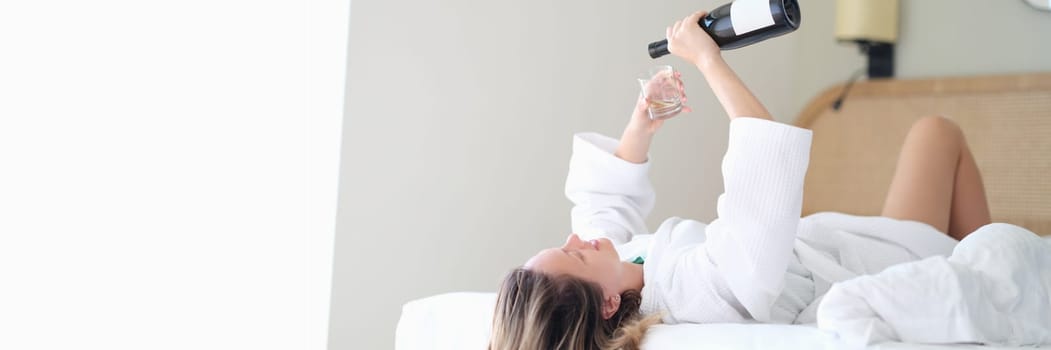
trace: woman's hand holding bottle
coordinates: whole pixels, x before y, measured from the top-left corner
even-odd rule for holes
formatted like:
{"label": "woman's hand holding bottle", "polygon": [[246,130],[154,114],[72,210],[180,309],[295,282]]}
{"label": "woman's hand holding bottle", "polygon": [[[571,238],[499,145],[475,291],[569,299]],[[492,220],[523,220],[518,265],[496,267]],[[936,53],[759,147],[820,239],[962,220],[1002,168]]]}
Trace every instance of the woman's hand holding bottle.
{"label": "woman's hand holding bottle", "polygon": [[752,117],[773,120],[770,114],[762,104],[739,78],[722,57],[720,49],[707,33],[696,24],[699,19],[707,14],[703,11],[699,11],[679,21],[666,29],[669,51],[673,54],[696,66],[703,75],[730,119],[741,117]]}
{"label": "woman's hand holding bottle", "polygon": [[707,15],[707,11],[698,11],[675,23],[666,29],[666,34],[669,52],[702,69],[714,61],[722,59],[721,50],[709,34],[704,31],[697,23],[703,17]]}

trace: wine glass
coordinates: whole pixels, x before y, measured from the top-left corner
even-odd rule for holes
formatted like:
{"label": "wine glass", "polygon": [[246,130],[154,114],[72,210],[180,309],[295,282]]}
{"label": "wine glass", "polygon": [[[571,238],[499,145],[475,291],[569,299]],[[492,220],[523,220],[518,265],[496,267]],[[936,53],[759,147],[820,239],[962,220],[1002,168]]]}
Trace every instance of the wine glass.
{"label": "wine glass", "polygon": [[664,119],[673,116],[677,113],[682,110],[682,98],[680,82],[675,76],[675,71],[673,67],[664,65],[651,68],[644,75],[638,79],[645,99],[648,103],[648,108],[649,117],[653,120]]}

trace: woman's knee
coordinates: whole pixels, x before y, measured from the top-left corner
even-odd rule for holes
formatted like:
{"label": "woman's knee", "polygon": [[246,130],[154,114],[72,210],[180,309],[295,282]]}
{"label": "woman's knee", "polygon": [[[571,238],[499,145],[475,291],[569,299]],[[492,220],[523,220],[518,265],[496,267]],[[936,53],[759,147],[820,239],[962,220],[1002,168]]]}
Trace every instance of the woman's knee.
{"label": "woman's knee", "polygon": [[950,142],[960,144],[964,144],[964,139],[962,131],[958,124],[950,119],[943,116],[936,115],[924,117],[914,122],[909,132],[909,137],[921,137],[929,142],[931,138],[935,138]]}

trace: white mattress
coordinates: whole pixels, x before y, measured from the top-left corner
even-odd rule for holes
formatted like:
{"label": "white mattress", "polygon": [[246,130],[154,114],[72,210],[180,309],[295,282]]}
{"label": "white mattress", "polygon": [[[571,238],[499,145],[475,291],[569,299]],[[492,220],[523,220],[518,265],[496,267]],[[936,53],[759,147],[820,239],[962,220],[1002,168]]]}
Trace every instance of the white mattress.
{"label": "white mattress", "polygon": [[[458,292],[437,295],[412,301],[405,304],[396,331],[396,350],[435,349],[486,349],[495,301],[495,293]],[[806,325],[730,324],[680,324],[676,325],[657,325],[649,330],[643,345],[643,349],[675,350],[680,349],[731,349],[738,350],[761,349],[768,350],[791,349],[859,349],[863,348],[845,344],[834,335]],[[1009,348],[972,345],[932,345],[893,343],[883,343],[865,348],[871,350],[948,350],[969,349],[992,350]]]}

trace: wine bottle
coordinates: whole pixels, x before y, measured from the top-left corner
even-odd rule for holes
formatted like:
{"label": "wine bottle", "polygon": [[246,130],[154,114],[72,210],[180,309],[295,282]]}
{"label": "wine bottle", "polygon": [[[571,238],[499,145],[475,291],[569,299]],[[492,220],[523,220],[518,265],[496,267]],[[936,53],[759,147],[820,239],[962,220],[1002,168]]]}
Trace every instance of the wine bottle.
{"label": "wine bottle", "polygon": [[[738,48],[794,31],[799,27],[801,16],[797,0],[736,0],[730,3],[725,4],[713,10],[701,19],[698,23],[714,40],[721,49],[726,50]],[[668,54],[667,39],[650,43],[648,49],[650,57],[654,59]]]}

